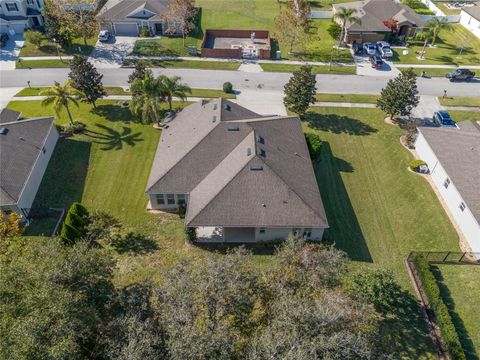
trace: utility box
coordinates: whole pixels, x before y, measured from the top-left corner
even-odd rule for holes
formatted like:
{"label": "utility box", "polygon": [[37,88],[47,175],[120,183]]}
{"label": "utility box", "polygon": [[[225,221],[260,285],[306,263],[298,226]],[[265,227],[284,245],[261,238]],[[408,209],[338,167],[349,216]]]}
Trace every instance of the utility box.
{"label": "utility box", "polygon": [[281,51],[279,50],[276,51],[276,57],[275,55],[276,60],[281,60]]}

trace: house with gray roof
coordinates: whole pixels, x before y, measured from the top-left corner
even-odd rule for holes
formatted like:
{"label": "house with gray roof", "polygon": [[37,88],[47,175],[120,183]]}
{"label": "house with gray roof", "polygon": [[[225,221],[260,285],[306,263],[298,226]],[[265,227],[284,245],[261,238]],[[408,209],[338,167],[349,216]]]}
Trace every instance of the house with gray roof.
{"label": "house with gray roof", "polygon": [[476,3],[468,5],[462,8],[460,15],[460,24],[462,25],[474,34],[478,38],[480,38],[480,3],[476,1]]}
{"label": "house with gray roof", "polygon": [[96,17],[99,22],[102,29],[109,30],[112,34],[120,36],[137,36],[141,33],[142,29],[148,29],[151,34],[160,35],[165,34],[180,33],[179,23],[168,16],[171,0],[108,0]]}
{"label": "house with gray roof", "polygon": [[52,117],[21,119],[20,113],[6,109],[0,112],[0,210],[7,213],[16,212],[28,220],[28,215],[59,136]]}
{"label": "house with gray roof", "polygon": [[179,113],[165,121],[146,189],[150,209],[173,211],[180,205],[186,206],[185,225],[196,229],[199,241],[226,242],[251,242],[284,239],[291,233],[313,240],[320,240],[328,223],[300,120],[295,116],[262,116],[225,99],[216,99],[192,104]]}
{"label": "house with gray roof", "polygon": [[392,0],[364,0],[344,3],[333,4],[333,13],[338,12],[340,8],[352,9],[356,10],[355,16],[360,20],[353,22],[348,22],[346,28],[345,41],[348,43],[358,42],[357,43],[382,41],[387,40],[392,31],[383,23],[387,20],[392,18],[398,21],[398,37],[406,37],[413,36],[417,29],[425,27],[425,22],[408,6]]}
{"label": "house with gray roof", "polygon": [[419,127],[415,147],[419,157],[427,163],[430,177],[468,243],[469,250],[480,253],[480,124],[470,121],[465,121],[457,124],[458,128]]}

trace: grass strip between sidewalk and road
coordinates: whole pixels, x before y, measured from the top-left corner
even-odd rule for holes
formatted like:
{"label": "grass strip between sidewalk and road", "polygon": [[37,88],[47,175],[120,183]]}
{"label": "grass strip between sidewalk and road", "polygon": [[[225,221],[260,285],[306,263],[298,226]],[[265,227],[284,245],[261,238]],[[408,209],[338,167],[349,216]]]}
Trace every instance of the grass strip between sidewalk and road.
{"label": "grass strip between sidewalk and road", "polygon": [[480,97],[445,97],[447,98],[438,97],[438,100],[441,105],[446,106],[459,106],[476,107],[480,107]]}
{"label": "grass strip between sidewalk and road", "polygon": [[315,96],[316,101],[323,102],[334,102],[357,103],[363,103],[376,104],[377,100],[381,95],[359,94],[343,94],[321,93],[317,93]]}
{"label": "grass strip between sidewalk and road", "polygon": [[[330,73],[335,74],[356,74],[356,66],[346,66],[332,65],[331,67],[328,65],[312,65],[312,72],[316,74],[326,74]],[[284,72],[291,73],[299,68],[303,65],[289,64],[260,63],[260,65],[265,72]]]}
{"label": "grass strip between sidewalk and road", "polygon": [[[209,69],[210,70],[236,70],[240,67],[240,62],[228,61],[213,61],[191,60],[155,60],[141,59],[149,67],[177,68]],[[136,60],[132,59],[128,59],[124,61],[124,65],[131,66],[135,64]]]}
{"label": "grass strip between sidewalk and road", "polygon": [[46,59],[44,60],[17,60],[15,66],[16,64],[16,69],[35,68],[66,68],[70,67],[70,63],[69,60],[50,59]]}

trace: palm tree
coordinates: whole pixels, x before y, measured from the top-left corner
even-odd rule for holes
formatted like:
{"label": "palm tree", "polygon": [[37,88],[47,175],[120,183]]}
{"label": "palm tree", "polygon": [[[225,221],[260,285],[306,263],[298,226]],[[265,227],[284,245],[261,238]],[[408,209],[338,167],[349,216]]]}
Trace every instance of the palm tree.
{"label": "palm tree", "polygon": [[187,97],[187,93],[190,94],[191,92],[191,88],[185,84],[180,82],[181,78],[177,76],[170,78],[166,76],[160,76],[159,80],[163,97],[167,100],[169,106],[169,110],[172,111],[172,103],[173,97],[179,98],[183,101],[185,101]]}
{"label": "palm tree", "polygon": [[159,108],[159,104],[163,101],[164,97],[161,91],[161,85],[159,79],[155,79],[151,71],[146,71],[144,79],[138,79],[134,80],[131,86],[131,91],[133,95],[132,99],[130,103],[130,108],[133,114],[137,116],[141,116],[143,122],[155,122],[160,125],[158,114]]}
{"label": "palm tree", "polygon": [[436,17],[433,17],[433,18],[429,20],[427,24],[432,36],[432,40],[431,45],[435,45],[435,43],[438,37],[439,33],[443,30],[451,30],[452,28],[451,24],[450,24],[446,18],[442,18],[440,19]]}
{"label": "palm tree", "polygon": [[69,106],[71,103],[78,107],[78,99],[84,97],[84,94],[80,91],[76,89],[71,86],[73,80],[68,80],[62,85],[55,81],[54,86],[39,93],[39,95],[47,97],[41,102],[42,106],[47,106],[52,105],[54,110],[57,117],[58,118],[63,107],[67,112],[70,122],[73,126],[73,121]]}
{"label": "palm tree", "polygon": [[357,10],[352,8],[346,8],[342,7],[334,14],[333,18],[340,21],[342,30],[341,32],[340,41],[341,44],[345,42],[346,29],[347,25],[349,22],[351,23],[355,22],[360,23],[360,18],[356,16]]}

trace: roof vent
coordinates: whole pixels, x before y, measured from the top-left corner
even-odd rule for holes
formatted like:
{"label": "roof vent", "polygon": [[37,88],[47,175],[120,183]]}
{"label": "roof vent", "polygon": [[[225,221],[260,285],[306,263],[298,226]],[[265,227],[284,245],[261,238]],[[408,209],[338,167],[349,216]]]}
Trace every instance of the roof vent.
{"label": "roof vent", "polygon": [[208,103],[209,102],[205,99],[203,99],[202,98],[201,103],[202,106]]}
{"label": "roof vent", "polygon": [[262,207],[266,207],[266,204],[264,203],[262,203]]}
{"label": "roof vent", "polygon": [[4,127],[0,128],[0,134],[2,135],[6,135],[8,133],[8,129],[6,128],[2,128]]}
{"label": "roof vent", "polygon": [[224,104],[224,108],[223,106],[224,110],[230,111],[231,109],[230,105],[226,104]]}
{"label": "roof vent", "polygon": [[250,166],[250,170],[255,171],[261,171],[263,170],[263,166],[261,165],[251,164]]}
{"label": "roof vent", "polygon": [[217,110],[217,104],[215,104],[217,103],[213,104],[213,110]]}
{"label": "roof vent", "polygon": [[263,137],[259,135],[257,138],[257,140],[260,144],[264,144],[265,142],[264,138]]}
{"label": "roof vent", "polygon": [[266,157],[266,153],[264,149],[259,148],[257,152],[259,153],[257,154],[263,157]]}
{"label": "roof vent", "polygon": [[236,127],[228,127],[228,131],[239,131],[239,127],[238,126]]}
{"label": "roof vent", "polygon": [[251,149],[252,148],[247,148],[246,152],[247,156],[250,156],[252,152]]}

